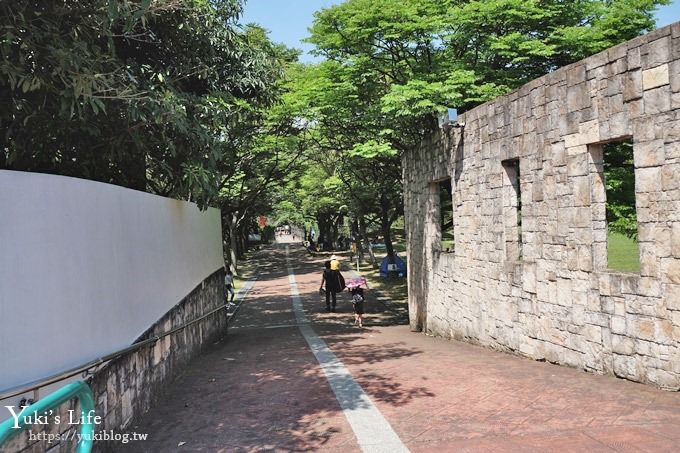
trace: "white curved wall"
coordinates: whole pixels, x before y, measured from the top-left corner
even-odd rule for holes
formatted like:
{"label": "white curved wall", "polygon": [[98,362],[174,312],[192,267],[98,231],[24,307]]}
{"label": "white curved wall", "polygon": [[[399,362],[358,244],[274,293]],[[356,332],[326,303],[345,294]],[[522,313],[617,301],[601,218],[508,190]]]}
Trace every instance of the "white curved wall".
{"label": "white curved wall", "polygon": [[76,366],[127,346],[206,278],[223,265],[220,213],[216,208],[201,212],[194,204],[161,197],[116,186],[73,178],[32,173],[0,171],[0,391]]}

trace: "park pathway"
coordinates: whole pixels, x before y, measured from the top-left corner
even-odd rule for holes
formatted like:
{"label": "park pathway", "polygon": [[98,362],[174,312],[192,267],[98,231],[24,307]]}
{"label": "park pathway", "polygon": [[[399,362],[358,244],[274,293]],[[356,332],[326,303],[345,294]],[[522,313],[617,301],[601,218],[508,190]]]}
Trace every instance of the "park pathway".
{"label": "park pathway", "polygon": [[428,337],[397,322],[399,317],[369,295],[365,328],[354,327],[350,297],[343,293],[336,313],[327,313],[318,293],[322,260],[308,255],[298,243],[283,243],[260,250],[255,258],[258,276],[243,299],[225,337],[194,360],[163,393],[161,401],[130,429],[149,434],[147,441],[119,445],[119,452],[247,452],[266,451],[363,452],[680,452],[680,395],[621,380],[516,357],[469,344]]}

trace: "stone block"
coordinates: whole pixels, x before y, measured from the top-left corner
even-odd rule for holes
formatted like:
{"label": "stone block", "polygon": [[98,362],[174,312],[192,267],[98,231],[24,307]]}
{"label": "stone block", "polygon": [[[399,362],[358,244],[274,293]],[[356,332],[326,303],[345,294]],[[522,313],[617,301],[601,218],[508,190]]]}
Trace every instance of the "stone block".
{"label": "stone block", "polygon": [[636,119],[633,124],[633,134],[635,138],[635,142],[634,144],[637,150],[638,143],[642,143],[652,141],[658,138],[656,132],[657,125],[656,124],[656,117],[652,116],[643,116],[643,117]]}
{"label": "stone block", "polygon": [[624,102],[628,102],[637,99],[641,98],[643,93],[642,78],[642,71],[638,70],[634,70],[627,73],[624,78],[624,85],[623,94]]}
{"label": "stone block", "polygon": [[673,323],[667,319],[660,319],[655,326],[655,343],[662,345],[672,345],[676,340],[674,337],[675,335]]}
{"label": "stone block", "polygon": [[567,98],[566,100],[567,112],[575,112],[590,107],[591,103],[591,96],[588,84],[584,82],[569,87],[567,91]]}
{"label": "stone block", "polygon": [[656,223],[644,223],[638,222],[638,240],[642,242],[652,242],[656,240],[656,235],[658,227]]}
{"label": "stone block", "polygon": [[[587,176],[580,176],[572,178],[574,199],[574,206],[590,206],[591,202],[591,193],[590,178]],[[583,166],[587,172],[587,164]],[[584,159],[580,159],[581,161]]]}
{"label": "stone block", "polygon": [[598,288],[600,296],[608,296],[612,295],[611,286],[611,274],[607,273],[600,273],[598,276]]}
{"label": "stone block", "polygon": [[582,207],[576,206],[573,208],[571,226],[575,228],[582,228],[589,227],[592,223],[592,213],[590,207]]}
{"label": "stone block", "polygon": [[648,168],[640,168],[635,170],[635,185],[637,193],[654,192],[662,191],[661,178],[661,167],[650,167]]}
{"label": "stone block", "polygon": [[599,124],[599,120],[595,119],[594,120],[586,121],[582,122],[579,126],[579,132],[582,136],[582,140],[581,144],[588,144],[600,142],[601,138],[599,134],[600,130]]}
{"label": "stone block", "polygon": [[601,344],[602,342],[602,327],[595,325],[585,324],[583,331],[583,335],[585,338],[587,340],[594,343]]}
{"label": "stone block", "polygon": [[669,283],[664,285],[663,303],[666,308],[678,312],[674,319],[675,325],[680,327],[680,284]]}
{"label": "stone block", "polygon": [[573,368],[582,368],[583,360],[584,356],[581,352],[570,349],[564,349],[563,354],[563,362],[560,362],[567,366]]}
{"label": "stone block", "polygon": [[635,275],[622,275],[620,279],[620,293],[623,295],[629,294],[632,295],[638,295],[638,285],[639,277]]}
{"label": "stone block", "polygon": [[585,323],[609,328],[609,321],[610,317],[606,314],[593,311],[587,311],[585,314]]}
{"label": "stone block", "polygon": [[680,141],[680,120],[672,120],[668,119],[663,121],[661,129],[664,143],[676,143]]}
{"label": "stone block", "polygon": [[644,114],[644,105],[642,99],[638,98],[630,101],[625,104],[630,119],[634,119],[639,117]]}
{"label": "stone block", "polygon": [[655,370],[654,377],[650,378],[650,382],[654,383],[659,387],[665,390],[674,391],[678,391],[680,388],[680,374],[666,371],[664,370]]}
{"label": "stone block", "polygon": [[615,299],[609,297],[605,297],[601,299],[600,298],[602,312],[607,314],[609,315],[616,314],[616,306]]}
{"label": "stone block", "polygon": [[586,81],[586,64],[574,64],[566,69],[566,79],[567,87],[571,87]]}
{"label": "stone block", "polygon": [[629,70],[635,69],[641,67],[641,51],[640,47],[629,47],[627,54],[627,65]]}
{"label": "stone block", "polygon": [[670,255],[675,258],[680,258],[680,223],[674,223],[671,228],[670,243]]}
{"label": "stone block", "polygon": [[[612,98],[618,97],[622,108],[623,103],[623,99],[622,95],[624,86],[622,72],[625,72],[620,70],[620,72],[608,78],[603,80],[603,91],[599,97],[609,104],[617,104],[614,102],[612,102]],[[600,114],[605,113],[600,110]]]}
{"label": "stone block", "polygon": [[643,90],[648,90],[670,84],[669,73],[669,68],[668,64],[664,64],[647,70],[642,70],[642,80]]}
{"label": "stone block", "polygon": [[593,258],[590,246],[584,245],[579,245],[577,248],[577,260],[576,269],[580,271],[589,272],[593,271]]}
{"label": "stone block", "polygon": [[572,287],[574,291],[582,292],[587,293],[597,290],[597,284],[593,274],[590,270],[585,272],[580,272],[572,274]]}
{"label": "stone block", "polygon": [[612,346],[613,353],[628,356],[634,354],[635,350],[635,344],[633,339],[625,335],[621,335],[611,334]]}
{"label": "stone block", "polygon": [[670,88],[668,85],[644,91],[643,95],[644,109],[644,114],[650,115],[667,112],[671,110],[671,93]]}
{"label": "stone block", "polygon": [[670,36],[667,35],[660,38],[649,42],[642,46],[643,64],[646,67],[653,67],[667,63],[670,59],[670,53],[671,41]]}
{"label": "stone block", "polygon": [[[622,103],[621,108],[623,109],[619,112],[614,112],[606,123],[609,126],[608,131],[609,131],[608,135],[603,135],[601,130],[601,138],[604,139],[611,140],[631,135],[631,126],[629,122],[629,117],[628,112],[625,111]],[[621,97],[617,97],[618,100]]]}
{"label": "stone block", "polygon": [[661,270],[662,276],[661,280],[665,283],[680,284],[680,258],[665,258],[661,260]]}
{"label": "stone block", "polygon": [[635,144],[634,153],[635,168],[650,167],[657,167],[663,164],[665,160],[665,148],[663,140],[651,140]]}
{"label": "stone block", "polygon": [[640,242],[640,276],[647,277],[658,278],[659,272],[659,258],[656,254],[657,250],[653,243],[649,242]]}
{"label": "stone block", "polygon": [[664,224],[658,224],[654,230],[656,234],[653,243],[649,244],[651,249],[649,254],[657,257],[668,257],[672,255],[672,228]]}
{"label": "stone block", "polygon": [[122,417],[122,425],[126,427],[133,415],[132,396],[133,390],[129,389],[123,393],[121,401]]}
{"label": "stone block", "polygon": [[[611,332],[618,335],[625,335],[627,331],[626,322],[626,318],[622,316],[611,316],[610,326]],[[619,352],[621,351],[616,351]]]}
{"label": "stone block", "polygon": [[535,339],[527,337],[523,337],[520,342],[519,349],[520,354],[528,357],[535,358],[534,353],[535,355],[536,348],[535,346],[537,342]]}
{"label": "stone block", "polygon": [[615,75],[619,75],[624,73],[628,71],[628,63],[625,54],[620,57],[614,60],[610,60],[612,61],[610,70],[610,74]]}
{"label": "stone block", "polygon": [[655,319],[638,316],[631,316],[630,321],[627,325],[628,330],[627,335],[628,337],[650,341],[655,341]]}
{"label": "stone block", "polygon": [[661,287],[661,283],[658,278],[648,277],[640,277],[638,280],[638,294],[645,297],[660,298],[662,294]]}
{"label": "stone block", "polygon": [[558,344],[554,344],[548,341],[544,343],[545,347],[545,358],[548,362],[557,364],[561,363],[565,363],[564,358],[565,348]]}
{"label": "stone block", "polygon": [[[676,75],[673,77],[669,77],[670,86],[673,93],[677,93],[680,92],[680,77],[676,76],[680,73],[680,59],[672,61],[669,65],[669,73]],[[678,46],[680,49],[680,39],[676,41],[678,41]]]}

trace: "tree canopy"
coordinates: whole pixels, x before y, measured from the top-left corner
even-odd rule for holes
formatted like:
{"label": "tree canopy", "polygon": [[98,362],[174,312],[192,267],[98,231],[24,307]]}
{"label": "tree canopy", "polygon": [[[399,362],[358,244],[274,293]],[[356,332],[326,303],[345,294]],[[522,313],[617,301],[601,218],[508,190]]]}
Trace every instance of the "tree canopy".
{"label": "tree canopy", "polygon": [[357,216],[374,215],[388,243],[390,226],[402,210],[400,175],[400,154],[418,145],[422,138],[438,127],[437,117],[451,107],[464,111],[516,88],[542,75],[648,31],[654,28],[653,9],[667,0],[581,0],[569,2],[558,0],[457,0],[443,2],[436,0],[349,0],[317,12],[308,40],[326,61],[300,69],[294,91],[300,115],[313,130],[312,152],[321,155],[337,154],[326,174],[345,181],[345,190],[341,192],[349,212]]}
{"label": "tree canopy", "polygon": [[242,7],[238,0],[206,0],[114,1],[106,0],[49,2],[18,0],[0,3],[0,95],[6,108],[0,112],[0,168],[63,174],[97,180],[192,200],[204,205],[217,195],[222,169],[220,164],[229,159],[235,144],[227,139],[236,136],[239,125],[251,119],[255,110],[271,105],[277,96],[275,81],[282,76],[282,68],[257,30],[240,31],[235,24]]}

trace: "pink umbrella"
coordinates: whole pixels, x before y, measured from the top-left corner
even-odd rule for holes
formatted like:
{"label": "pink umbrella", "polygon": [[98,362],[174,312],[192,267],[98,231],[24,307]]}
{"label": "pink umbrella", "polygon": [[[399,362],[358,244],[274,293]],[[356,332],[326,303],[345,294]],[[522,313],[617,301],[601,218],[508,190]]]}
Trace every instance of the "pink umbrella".
{"label": "pink umbrella", "polygon": [[362,285],[366,285],[367,284],[367,280],[363,277],[359,277],[357,278],[352,278],[346,285],[346,287],[350,289],[358,287]]}

